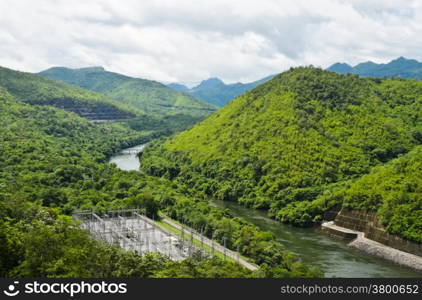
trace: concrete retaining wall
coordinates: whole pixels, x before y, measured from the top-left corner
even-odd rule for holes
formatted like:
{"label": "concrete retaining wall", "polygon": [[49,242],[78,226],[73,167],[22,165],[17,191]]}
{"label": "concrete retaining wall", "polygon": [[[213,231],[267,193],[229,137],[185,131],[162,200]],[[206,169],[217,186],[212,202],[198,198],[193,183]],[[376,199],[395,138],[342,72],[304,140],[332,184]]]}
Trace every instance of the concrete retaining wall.
{"label": "concrete retaining wall", "polygon": [[398,236],[387,233],[378,218],[374,212],[354,210],[344,210],[343,208],[335,218],[334,223],[339,226],[358,231],[364,232],[366,238],[376,241],[384,245],[422,257],[422,244],[406,240]]}
{"label": "concrete retaining wall", "polygon": [[422,257],[406,252],[390,247],[370,239],[366,238],[364,232],[354,230],[342,227],[332,221],[322,223],[321,228],[322,231],[331,236],[344,240],[349,241],[348,246],[355,248],[369,255],[407,267],[422,273]]}
{"label": "concrete retaining wall", "polygon": [[396,264],[410,268],[418,272],[422,273],[422,257],[418,256],[402,251],[386,246],[382,244],[366,238],[362,236],[360,236],[348,244],[349,247],[355,248],[369,255],[385,260],[390,261]]}
{"label": "concrete retaining wall", "polygon": [[355,239],[358,237],[358,233],[354,232],[351,231],[344,228],[339,228],[335,226],[333,221],[329,221],[331,222],[323,223],[321,226],[321,231],[330,236],[347,241],[350,241]]}

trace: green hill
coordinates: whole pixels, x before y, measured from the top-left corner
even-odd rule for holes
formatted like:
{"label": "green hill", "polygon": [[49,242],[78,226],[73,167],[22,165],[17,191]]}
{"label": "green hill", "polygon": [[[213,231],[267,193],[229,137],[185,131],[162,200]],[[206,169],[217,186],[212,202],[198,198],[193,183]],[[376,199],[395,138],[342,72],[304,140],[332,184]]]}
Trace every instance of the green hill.
{"label": "green hill", "polygon": [[389,232],[400,235],[411,240],[422,242],[422,150],[422,146],[417,146],[414,150],[382,166],[373,169],[370,174],[366,175],[338,190],[335,195],[327,196],[327,200],[332,201],[334,197],[343,199],[343,207],[354,209],[365,209],[376,210],[381,219]]}
{"label": "green hill", "polygon": [[29,104],[48,105],[53,106],[74,112],[83,117],[93,120],[104,120],[125,119],[135,117],[135,112],[117,102],[100,94],[96,93],[57,81],[41,77],[30,73],[20,72],[5,68],[0,67],[0,87],[4,88],[18,99]]}
{"label": "green hill", "polygon": [[[356,75],[342,75],[314,68],[295,68],[276,76],[271,80],[233,100],[225,107],[191,129],[181,133],[162,144],[156,144],[148,148],[142,156],[142,167],[150,174],[172,178],[184,184],[190,189],[203,191],[210,196],[230,201],[237,201],[252,207],[269,209],[272,216],[282,221],[304,226],[320,221],[323,212],[347,200],[336,192],[380,166],[410,151],[422,142],[422,82],[407,80],[387,80],[367,78],[360,78]],[[381,198],[375,207],[362,202],[361,208],[381,210],[388,198]],[[411,239],[422,235],[420,226],[412,236],[393,230],[394,226],[388,226],[389,230]],[[406,199],[410,206],[420,205],[418,198],[410,196]],[[395,214],[390,218],[400,222],[396,215],[399,210],[392,210]],[[421,169],[417,169],[412,176],[422,176]],[[400,225],[407,228],[411,225],[404,222]]]}
{"label": "green hill", "polygon": [[[176,184],[134,171],[122,171],[107,162],[107,157],[118,149],[142,142],[149,132],[136,132],[119,123],[94,125],[87,120],[69,112],[49,106],[30,105],[17,100],[4,89],[0,88],[0,198],[0,276],[17,278],[24,277],[183,277],[216,277],[220,278],[245,277],[309,277],[322,276],[319,271],[302,263],[282,246],[272,235],[260,231],[250,223],[230,215],[223,210],[208,206],[180,190]],[[257,264],[263,265],[263,269],[253,273],[232,261],[198,256],[181,261],[172,261],[166,256],[154,253],[138,254],[133,251],[125,251],[92,238],[68,214],[77,209],[91,209],[100,214],[106,210],[138,207],[157,217],[158,208],[176,217],[188,210],[201,227],[204,221],[208,224],[205,234],[227,244],[234,250],[239,249]]]}
{"label": "green hill", "polygon": [[173,90],[158,82],[130,77],[116,73],[106,71],[101,67],[96,67],[77,69],[72,69],[61,67],[54,67],[39,73],[39,75],[53,79],[60,80],[70,84],[75,85],[104,94],[109,97],[124,104],[129,105],[138,109],[149,115],[157,115],[161,116],[168,115],[182,114],[194,117],[203,117],[208,115],[216,110],[214,106],[196,99],[182,92]]}
{"label": "green hill", "polygon": [[353,67],[347,64],[343,63],[337,63],[330,66],[327,70],[335,72],[342,74],[357,74],[361,76],[374,77],[397,77],[411,79],[415,79],[422,80],[422,63],[412,59],[407,59],[403,57],[400,57],[390,62],[385,64],[377,64],[370,61],[363,63],[358,64]]}
{"label": "green hill", "polygon": [[178,84],[169,84],[168,86],[174,89],[185,92],[190,94],[196,98],[207,102],[216,106],[221,107],[227,104],[231,100],[247,91],[252,89],[261,84],[264,83],[275,76],[272,75],[256,81],[248,83],[242,83],[226,84],[218,78],[210,78],[201,82],[199,85],[190,89],[185,86]]}

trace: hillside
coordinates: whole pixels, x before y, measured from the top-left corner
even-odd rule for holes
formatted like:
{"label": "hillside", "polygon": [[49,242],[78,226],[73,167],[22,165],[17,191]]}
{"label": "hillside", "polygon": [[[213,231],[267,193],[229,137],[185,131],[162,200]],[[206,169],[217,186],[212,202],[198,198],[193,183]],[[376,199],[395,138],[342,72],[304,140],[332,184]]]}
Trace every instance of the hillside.
{"label": "hillside", "polygon": [[[234,217],[219,209],[208,207],[180,189],[174,183],[148,176],[143,173],[122,171],[107,162],[107,157],[118,149],[142,142],[149,132],[135,132],[118,123],[97,125],[66,111],[47,106],[29,105],[17,100],[4,89],[0,88],[0,121],[2,129],[0,133],[0,254],[0,276],[5,277],[202,277],[248,277],[255,276],[310,277],[321,276],[320,272],[303,264],[270,235],[260,231],[250,223]],[[76,209],[93,210],[100,214],[109,209],[140,208],[156,216],[158,208],[175,217],[182,215],[193,217],[203,227],[202,221],[207,220],[207,235],[212,236],[221,243],[223,239],[232,250],[239,246],[242,253],[258,264],[265,264],[265,268],[254,274],[233,262],[216,258],[193,258],[180,261],[172,261],[166,256],[152,253],[139,255],[132,251],[125,251],[92,238],[68,215]]]}
{"label": "hillside", "polygon": [[[323,213],[332,207],[343,203],[346,198],[335,192],[378,167],[410,151],[422,142],[422,82],[407,80],[387,80],[367,78],[360,78],[356,75],[342,75],[313,68],[295,68],[276,76],[270,81],[239,97],[201,123],[161,144],[157,143],[146,150],[142,157],[142,165],[147,172],[156,176],[164,176],[185,184],[188,189],[203,191],[210,196],[229,201],[237,201],[252,207],[269,209],[271,215],[282,221],[304,226],[320,221]],[[393,215],[383,219],[403,228],[400,232],[393,230],[394,226],[388,226],[388,230],[413,240],[422,234],[420,227],[411,235],[403,234],[411,226],[408,220],[397,218],[400,210],[395,208],[399,203],[391,201]],[[363,202],[359,209],[372,209],[381,212],[388,198],[381,198],[375,207]],[[421,205],[417,197],[406,198],[410,206]],[[421,177],[421,168],[415,173]]]}
{"label": "hillside", "polygon": [[182,84],[174,83],[169,83],[171,84],[167,84],[166,86],[172,89],[183,92],[187,93],[191,90],[188,87]]}
{"label": "hillside", "polygon": [[121,74],[106,71],[101,67],[96,67],[76,69],[72,69],[61,67],[54,67],[39,73],[40,76],[58,80],[87,89],[102,93],[118,102],[134,107],[149,115],[156,115],[160,116],[169,115],[182,114],[194,117],[204,117],[215,111],[215,107],[207,103],[198,100],[184,93],[171,89],[160,83],[154,81],[129,77]]}
{"label": "hillside", "polygon": [[367,209],[377,211],[388,231],[394,234],[400,235],[410,240],[422,242],[422,167],[422,146],[417,146],[414,150],[382,166],[373,169],[370,174],[363,176],[356,181],[338,190],[335,195],[326,197],[328,201],[340,196],[343,200],[343,207],[351,209]]}
{"label": "hillside", "polygon": [[326,70],[336,72],[342,74],[357,74],[361,76],[370,77],[385,77],[390,78],[395,77],[411,79],[415,79],[422,80],[422,63],[412,59],[408,59],[401,57],[386,64],[378,64],[371,62],[360,63],[353,67],[347,64],[343,63],[336,63],[331,66]]}
{"label": "hillside", "polygon": [[[153,253],[141,255],[108,245],[90,237],[86,231],[79,229],[78,223],[62,213],[75,208],[96,209],[130,206],[136,195],[138,201],[137,205],[144,206],[141,202],[147,190],[159,190],[160,186],[139,173],[130,174],[119,170],[106,162],[106,156],[118,149],[142,141],[143,134],[132,131],[117,124],[105,125],[94,125],[84,119],[64,111],[46,106],[38,106],[28,105],[16,100],[6,91],[0,88],[0,120],[2,128],[0,137],[0,276],[5,277],[182,277],[248,277],[251,273],[234,263],[215,259],[189,260],[174,262],[162,255]],[[126,190],[128,185],[135,185],[130,191]]]}
{"label": "hillside", "polygon": [[274,77],[273,75],[269,76],[253,82],[244,84],[243,83],[227,84],[217,78],[210,78],[201,82],[199,85],[190,89],[183,85],[175,83],[169,84],[168,86],[176,90],[182,91],[190,94],[196,98],[207,102],[217,106],[221,107],[231,100],[247,91],[252,89],[261,84],[264,83]]}
{"label": "hillside", "polygon": [[4,88],[18,99],[30,104],[48,105],[74,112],[81,116],[91,120],[104,120],[125,119],[134,117],[135,113],[128,108],[100,94],[60,82],[41,77],[30,73],[20,72],[5,68],[0,67],[0,87]]}

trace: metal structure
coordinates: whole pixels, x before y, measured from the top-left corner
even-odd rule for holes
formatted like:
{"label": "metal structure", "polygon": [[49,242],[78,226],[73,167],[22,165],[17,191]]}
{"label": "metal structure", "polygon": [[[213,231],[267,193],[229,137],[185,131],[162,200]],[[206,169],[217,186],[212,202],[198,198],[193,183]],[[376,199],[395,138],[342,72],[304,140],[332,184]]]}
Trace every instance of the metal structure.
{"label": "metal structure", "polygon": [[154,252],[159,252],[167,256],[173,260],[182,260],[193,255],[209,255],[203,250],[198,248],[193,245],[193,237],[187,238],[174,235],[168,231],[156,225],[153,220],[143,215],[139,209],[126,209],[124,210],[117,210],[109,211],[101,216],[91,211],[85,211],[75,212],[72,216],[82,222],[82,228],[89,231],[94,238],[105,241],[110,244],[118,246],[126,250],[133,251],[139,254]]}
{"label": "metal structure", "polygon": [[139,149],[126,149],[124,150],[123,150],[119,153],[124,154],[136,154],[142,151]]}

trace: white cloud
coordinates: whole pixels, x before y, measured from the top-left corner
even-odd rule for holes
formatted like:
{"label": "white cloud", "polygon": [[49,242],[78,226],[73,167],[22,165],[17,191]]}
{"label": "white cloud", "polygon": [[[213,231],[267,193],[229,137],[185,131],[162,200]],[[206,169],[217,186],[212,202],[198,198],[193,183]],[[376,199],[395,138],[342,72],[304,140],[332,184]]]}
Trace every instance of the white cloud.
{"label": "white cloud", "polygon": [[82,67],[100,64],[109,70],[134,76],[162,81],[196,82],[211,76],[217,76],[227,81],[248,81],[285,70],[291,66],[312,64],[325,67],[337,61],[344,61],[352,64],[369,60],[384,62],[401,55],[422,60],[422,4],[416,0],[317,0],[313,1],[295,0],[192,1],[182,0],[122,0],[118,1],[108,0],[66,0],[1,0],[0,5],[0,65],[17,69],[36,72],[52,66]]}

